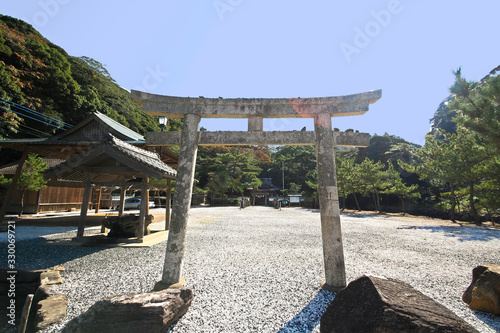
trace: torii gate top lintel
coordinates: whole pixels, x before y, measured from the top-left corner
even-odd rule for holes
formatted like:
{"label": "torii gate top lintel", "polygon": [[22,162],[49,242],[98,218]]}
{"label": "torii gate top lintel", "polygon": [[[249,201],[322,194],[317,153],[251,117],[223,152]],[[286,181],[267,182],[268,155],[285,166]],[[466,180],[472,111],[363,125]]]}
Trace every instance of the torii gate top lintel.
{"label": "torii gate top lintel", "polygon": [[235,98],[226,99],[222,98],[208,98],[200,97],[196,98],[159,95],[132,90],[132,98],[143,106],[143,110],[148,114],[154,116],[164,116],[170,118],[182,118],[187,114],[197,114],[203,117],[238,118],[248,118],[256,116],[266,118],[312,118],[320,114],[329,114],[333,117],[361,115],[368,111],[369,104],[374,103],[382,97],[382,90],[376,90],[351,95],[328,97],[304,98]]}

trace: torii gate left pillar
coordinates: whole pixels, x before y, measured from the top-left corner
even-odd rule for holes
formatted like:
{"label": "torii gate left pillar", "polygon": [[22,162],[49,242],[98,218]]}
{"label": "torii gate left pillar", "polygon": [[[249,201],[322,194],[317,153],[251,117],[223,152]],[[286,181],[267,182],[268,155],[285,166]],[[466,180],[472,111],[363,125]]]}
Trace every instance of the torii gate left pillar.
{"label": "torii gate left pillar", "polygon": [[184,119],[184,125],[181,137],[181,146],[179,158],[175,192],[174,192],[171,223],[168,236],[164,267],[161,281],[157,282],[154,288],[156,290],[165,289],[177,284],[181,281],[181,272],[184,253],[189,210],[191,205],[192,194],[198,145],[198,125],[200,121],[200,116],[193,114],[187,114]]}
{"label": "torii gate left pillar", "polygon": [[[331,117],[342,116],[361,115],[368,111],[368,106],[381,98],[381,90],[353,95],[335,97],[296,99],[223,99],[188,98],[154,95],[132,90],[132,97],[143,105],[143,109],[150,115],[163,116],[174,118],[184,118],[184,127],[182,133],[174,132],[163,132],[147,133],[147,144],[154,146],[180,145],[181,149],[173,203],[171,227],[168,239],[162,280],[155,285],[156,290],[167,288],[181,283],[181,271],[184,252],[189,208],[190,208],[195,165],[198,145],[316,145],[322,235],[325,273],[326,280],[323,287],[337,292],[346,286],[346,281],[334,152],[334,146],[367,146],[370,136],[360,133],[347,132],[341,133],[332,131]],[[201,132],[197,129],[201,116],[227,118],[249,118],[249,132]],[[263,118],[279,118],[303,117],[315,118],[315,132],[295,131],[263,132]]]}

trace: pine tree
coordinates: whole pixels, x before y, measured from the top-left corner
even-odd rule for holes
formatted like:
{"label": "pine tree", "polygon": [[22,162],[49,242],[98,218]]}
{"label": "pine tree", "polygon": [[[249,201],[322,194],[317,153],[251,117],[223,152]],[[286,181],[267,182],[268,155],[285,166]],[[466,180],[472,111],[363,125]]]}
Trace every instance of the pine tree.
{"label": "pine tree", "polygon": [[212,194],[219,197],[226,194],[241,195],[248,188],[258,188],[262,183],[258,177],[262,169],[257,166],[258,161],[254,156],[253,151],[249,149],[221,147],[222,148],[228,148],[221,151],[228,151],[224,153],[216,153],[211,156],[206,156],[200,159],[200,168],[199,173],[206,175],[206,183],[205,188],[209,190]]}
{"label": "pine tree", "polygon": [[388,170],[386,170],[388,187],[382,192],[385,194],[392,194],[398,197],[401,203],[404,216],[406,213],[405,201],[409,199],[416,199],[420,198],[420,194],[418,191],[418,185],[414,184],[409,186],[404,183],[399,173],[391,163]]}
{"label": "pine tree", "polygon": [[339,190],[343,198],[343,208],[347,207],[346,206],[346,197],[351,194],[355,200],[356,208],[359,212],[361,210],[357,196],[357,193],[360,193],[361,183],[359,175],[356,173],[356,169],[354,163],[356,157],[345,157],[338,153],[336,161],[337,165],[337,178]]}
{"label": "pine tree", "polygon": [[382,213],[382,210],[380,204],[380,193],[387,188],[388,184],[386,181],[387,178],[384,170],[384,166],[381,161],[375,162],[366,157],[362,163],[355,166],[355,172],[358,176],[360,181],[364,188],[364,195],[371,193],[373,198],[375,209]]}
{"label": "pine tree", "polygon": [[441,186],[449,185],[450,191],[450,199],[451,203],[450,210],[450,219],[455,222],[455,212],[457,203],[455,192],[461,181],[461,175],[462,169],[459,157],[452,142],[433,139],[428,139],[425,146],[418,150],[416,154],[417,158],[420,162],[416,164],[399,163],[406,171],[417,173],[420,179],[427,179],[436,182]]}
{"label": "pine tree", "polygon": [[449,108],[458,112],[459,116],[457,118],[458,122],[464,126],[476,132],[483,138],[493,144],[500,152],[500,76],[497,76],[500,71],[500,65],[479,82],[469,81],[462,77],[461,68],[454,72],[455,78],[455,82],[450,89],[455,98],[449,104]]}
{"label": "pine tree", "polygon": [[474,133],[471,132],[464,129],[458,129],[456,134],[446,136],[447,139],[454,144],[455,150],[458,155],[462,169],[461,177],[461,181],[469,186],[468,190],[469,194],[469,204],[472,215],[476,224],[479,225],[481,224],[475,205],[475,186],[487,178],[493,153],[489,146]]}

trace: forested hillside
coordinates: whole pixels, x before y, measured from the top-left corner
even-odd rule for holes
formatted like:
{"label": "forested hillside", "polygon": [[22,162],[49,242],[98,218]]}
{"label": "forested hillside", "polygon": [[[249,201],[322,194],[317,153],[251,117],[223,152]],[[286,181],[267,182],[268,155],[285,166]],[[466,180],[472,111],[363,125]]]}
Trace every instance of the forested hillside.
{"label": "forested hillside", "polygon": [[[42,36],[30,25],[20,20],[0,14],[0,98],[7,100],[70,124],[74,125],[96,110],[101,112],[142,134],[159,128],[155,119],[145,114],[140,106],[131,99],[129,92],[118,86],[102,64],[95,60],[85,57],[76,57],[68,55],[63,49],[53,44]],[[6,138],[20,137],[49,136],[57,131],[57,121],[51,126],[43,125],[26,117],[22,120],[10,112],[8,104],[1,102],[2,116],[0,130],[0,136]]]}

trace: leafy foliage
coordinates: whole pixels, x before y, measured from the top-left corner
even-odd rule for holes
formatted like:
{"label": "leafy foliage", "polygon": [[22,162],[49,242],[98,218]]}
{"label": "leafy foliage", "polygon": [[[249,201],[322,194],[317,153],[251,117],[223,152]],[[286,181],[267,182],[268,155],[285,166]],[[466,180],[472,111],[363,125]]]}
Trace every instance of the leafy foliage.
{"label": "leafy foliage", "polygon": [[261,168],[257,166],[258,162],[251,149],[247,149],[235,147],[216,147],[215,149],[223,152],[215,153],[208,148],[205,156],[201,156],[199,161],[200,167],[199,173],[205,174],[205,186],[215,197],[221,197],[226,194],[235,195],[241,195],[246,189],[253,188],[258,188],[262,183],[258,178]]}
{"label": "leafy foliage", "polygon": [[384,166],[381,161],[375,162],[368,158],[364,158],[366,159],[361,163],[356,165],[355,172],[360,180],[363,191],[363,195],[372,194],[375,208],[380,212],[382,211],[380,204],[380,193],[387,188],[388,184],[386,182],[386,175],[384,171]]}
{"label": "leafy foliage", "polygon": [[401,203],[401,207],[404,215],[406,212],[405,202],[407,200],[414,200],[422,198],[418,190],[418,184],[409,185],[409,186],[404,183],[399,173],[391,163],[389,168],[386,172],[387,179],[386,188],[382,193],[394,195],[398,197]]}
{"label": "leafy foliage", "polygon": [[[101,63],[88,57],[79,58],[70,56],[61,48],[51,43],[42,36],[29,24],[11,17],[0,15],[0,98],[6,99],[46,115],[71,124],[75,124],[97,110],[142,134],[160,129],[154,118],[145,114],[140,106],[132,100],[129,92],[118,86]],[[35,135],[32,129],[35,128],[49,136],[56,131],[54,127],[43,125],[27,118],[20,120],[7,111],[0,115],[0,136],[12,138],[16,135],[18,122],[22,125],[16,136],[20,137],[29,137]]]}
{"label": "leafy foliage", "polygon": [[269,171],[263,173],[265,178],[273,178],[277,183],[282,184],[284,174],[284,183],[285,189],[291,189],[293,183],[293,193],[299,190],[306,195],[313,196],[317,188],[317,181],[315,172],[316,168],[316,158],[314,146],[283,146],[277,147],[275,152],[271,156],[271,162]]}
{"label": "leafy foliage", "polygon": [[455,96],[454,100],[450,102],[449,108],[459,113],[458,122],[462,125],[474,131],[483,137],[496,147],[500,152],[500,77],[497,75],[500,71],[500,65],[479,82],[469,81],[462,77],[461,68],[454,72],[455,78],[455,82],[450,90]]}
{"label": "leafy foliage", "polygon": [[[37,191],[46,187],[47,181],[44,177],[43,174],[47,167],[47,165],[42,158],[37,156],[33,154],[29,154],[26,159],[22,172],[18,179],[16,184],[16,188],[21,191],[21,202],[19,215],[22,215],[23,208],[24,202],[24,195],[26,191]],[[7,178],[2,174],[0,177],[0,184],[7,186],[11,184],[12,180]]]}
{"label": "leafy foliage", "polygon": [[346,207],[346,200],[348,195],[352,195],[354,199],[356,205],[357,211],[361,210],[357,196],[357,194],[361,193],[362,183],[356,172],[354,162],[356,157],[351,157],[346,154],[336,154],[337,179],[338,183],[339,192],[343,199],[343,209],[347,208]]}

